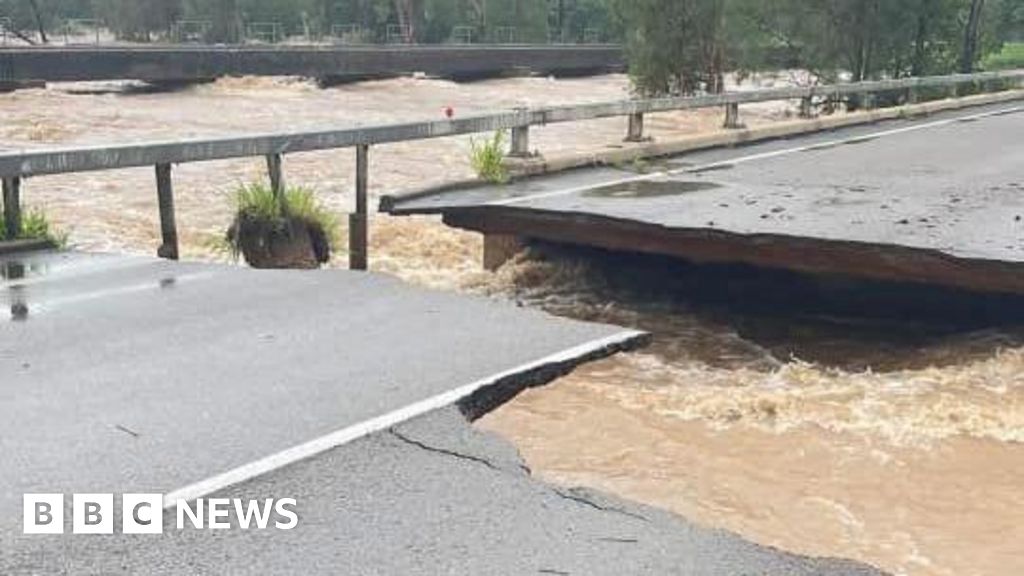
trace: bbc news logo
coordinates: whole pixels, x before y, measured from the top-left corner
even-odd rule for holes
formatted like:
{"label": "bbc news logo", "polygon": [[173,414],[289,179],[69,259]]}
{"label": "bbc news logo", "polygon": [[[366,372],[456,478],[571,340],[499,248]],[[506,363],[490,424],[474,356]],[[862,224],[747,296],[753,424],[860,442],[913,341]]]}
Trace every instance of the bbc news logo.
{"label": "bbc news logo", "polygon": [[[290,530],[298,526],[298,516],[295,510],[296,500],[291,498],[254,500],[215,498],[200,498],[191,503],[180,499],[175,505],[177,530],[182,530],[189,526],[198,529],[269,529]],[[72,534],[114,534],[116,511],[113,494],[72,494],[71,524]],[[164,527],[164,497],[159,494],[122,494],[121,499],[120,518],[121,532],[125,534],[162,534]],[[61,534],[65,533],[64,494],[24,494],[23,533],[28,534]],[[235,523],[230,522],[233,514]]]}

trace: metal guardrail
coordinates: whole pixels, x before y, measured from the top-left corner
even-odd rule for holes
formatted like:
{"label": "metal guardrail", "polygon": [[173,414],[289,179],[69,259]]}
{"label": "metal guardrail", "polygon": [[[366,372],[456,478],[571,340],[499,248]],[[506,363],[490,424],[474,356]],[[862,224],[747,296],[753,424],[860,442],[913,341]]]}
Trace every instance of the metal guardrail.
{"label": "metal guardrail", "polygon": [[171,183],[171,164],[266,156],[271,183],[282,183],[281,158],[283,154],[357,147],[357,210],[350,217],[352,265],[357,268],[365,268],[367,155],[370,146],[502,130],[512,130],[510,155],[529,156],[529,130],[531,126],[625,116],[629,117],[627,141],[643,140],[643,119],[645,114],[701,108],[724,107],[726,111],[725,128],[739,128],[739,105],[782,100],[802,100],[801,111],[809,110],[812,99],[906,91],[908,101],[916,101],[915,92],[924,89],[952,89],[965,84],[1018,83],[1024,80],[1024,70],[1007,71],[762,90],[690,97],[637,100],[532,109],[519,109],[509,112],[435,121],[369,126],[314,132],[281,133],[234,137],[0,153],[0,176],[3,180],[5,219],[8,231],[20,229],[20,182],[25,177],[156,165],[164,244],[158,253],[169,258],[177,258],[177,244]]}

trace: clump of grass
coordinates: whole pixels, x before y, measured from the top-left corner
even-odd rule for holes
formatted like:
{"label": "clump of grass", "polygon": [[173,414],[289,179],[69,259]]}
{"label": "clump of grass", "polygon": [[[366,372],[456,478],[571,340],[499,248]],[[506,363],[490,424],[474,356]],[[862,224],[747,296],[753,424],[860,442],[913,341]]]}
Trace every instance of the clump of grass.
{"label": "clump of grass", "polygon": [[39,208],[29,208],[22,213],[20,233],[15,237],[10,237],[2,221],[0,221],[0,240],[44,240],[58,248],[65,248],[68,243],[68,234],[54,227],[46,215],[44,210]]}
{"label": "clump of grass", "polygon": [[236,217],[226,237],[227,247],[236,259],[242,251],[246,236],[267,238],[272,236],[289,234],[295,222],[303,223],[314,236],[314,245],[322,245],[326,250],[317,255],[324,259],[340,245],[340,225],[338,217],[318,202],[313,191],[303,187],[287,187],[281,196],[276,195],[271,187],[259,182],[239,187],[235,192],[234,201]]}
{"label": "clump of grass", "polygon": [[504,165],[505,153],[505,131],[498,131],[492,137],[481,142],[471,139],[471,163],[474,170],[479,177],[492,183],[507,183],[510,178],[507,170]]}

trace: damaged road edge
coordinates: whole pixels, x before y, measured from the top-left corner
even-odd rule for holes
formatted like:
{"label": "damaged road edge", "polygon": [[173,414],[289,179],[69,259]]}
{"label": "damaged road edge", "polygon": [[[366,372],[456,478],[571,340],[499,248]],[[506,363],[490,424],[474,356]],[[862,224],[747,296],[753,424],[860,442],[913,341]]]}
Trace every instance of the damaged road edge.
{"label": "damaged road edge", "polygon": [[524,390],[542,386],[570,373],[577,367],[583,364],[611,356],[617,353],[633,351],[648,346],[654,338],[649,332],[632,332],[617,340],[609,342],[601,347],[593,349],[578,356],[535,366],[531,369],[497,378],[491,384],[481,387],[471,394],[456,402],[456,406],[470,422],[475,421],[509,401]]}
{"label": "damaged road edge", "polygon": [[623,330],[610,336],[559,352],[531,363],[488,377],[393,411],[280,451],[170,492],[164,495],[164,508],[175,507],[177,500],[192,501],[228,487],[233,486],[373,434],[386,431],[395,426],[444,407],[455,405],[464,416],[472,422],[527,388],[542,385],[572,371],[578,365],[624,351],[632,350],[647,345],[652,339],[652,334],[633,330]]}

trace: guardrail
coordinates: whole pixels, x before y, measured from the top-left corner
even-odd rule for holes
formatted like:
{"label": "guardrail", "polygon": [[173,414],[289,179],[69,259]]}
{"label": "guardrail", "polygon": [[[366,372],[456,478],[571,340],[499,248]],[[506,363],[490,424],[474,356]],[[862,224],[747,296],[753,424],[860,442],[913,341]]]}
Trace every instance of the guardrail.
{"label": "guardrail", "polygon": [[[282,161],[283,154],[355,147],[357,151],[356,174],[356,210],[350,216],[350,266],[354,269],[366,269],[368,212],[367,193],[369,147],[377,145],[503,130],[512,130],[510,156],[529,156],[529,133],[532,126],[624,116],[629,118],[626,141],[643,140],[644,114],[702,108],[725,107],[725,128],[740,128],[739,105],[780,100],[800,100],[802,113],[809,113],[815,98],[836,98],[853,95],[869,96],[884,92],[905,91],[905,102],[915,102],[918,90],[934,88],[955,89],[961,85],[983,86],[991,83],[1016,84],[1024,80],[1024,70],[1008,71],[764,90],[689,97],[637,100],[532,109],[522,108],[509,112],[435,121],[358,127],[314,132],[280,133],[236,137],[0,153],[0,177],[3,181],[4,219],[7,231],[20,231],[20,183],[25,177],[148,166],[155,166],[161,222],[162,243],[157,255],[173,259],[179,257],[171,175],[172,164],[262,156],[266,157],[269,179],[276,192],[283,188]],[[871,98],[865,98],[864,106],[872,107]]]}

